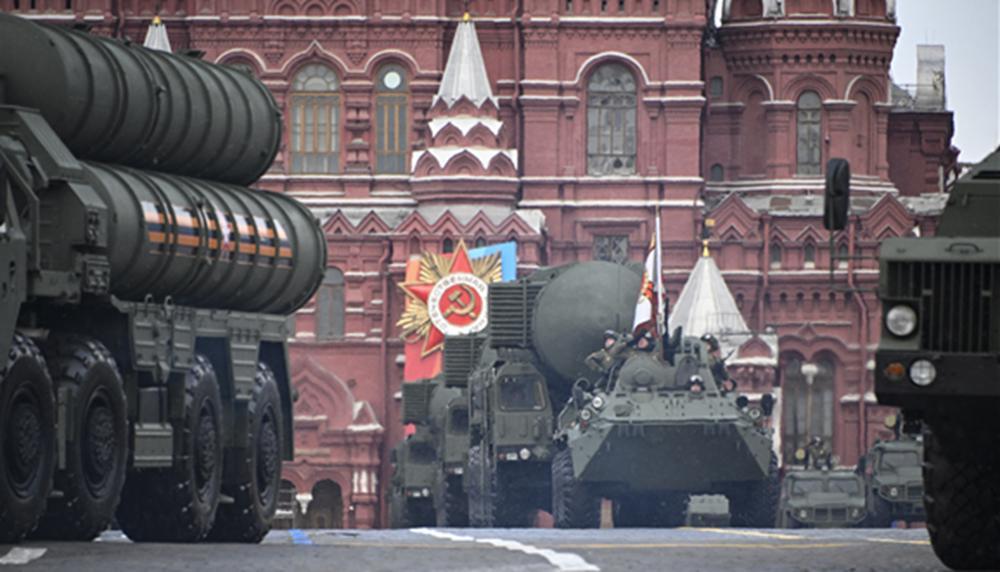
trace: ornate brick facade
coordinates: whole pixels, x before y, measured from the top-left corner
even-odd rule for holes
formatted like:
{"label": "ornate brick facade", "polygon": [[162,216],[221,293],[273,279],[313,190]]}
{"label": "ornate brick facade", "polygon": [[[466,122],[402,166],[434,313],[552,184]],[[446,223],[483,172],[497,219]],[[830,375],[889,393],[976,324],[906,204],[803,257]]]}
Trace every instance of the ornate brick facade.
{"label": "ornate brick facade", "polygon": [[[641,259],[660,207],[668,294],[675,300],[700,253],[700,238],[712,219],[710,249],[748,325],[777,336],[781,350],[776,377],[786,401],[816,390],[812,428],[827,435],[844,463],[853,462],[881,428],[871,389],[871,357],[880,330],[875,253],[880,240],[913,232],[933,233],[943,175],[952,161],[950,112],[894,108],[888,71],[897,34],[892,0],[707,0],[0,0],[0,8],[48,21],[87,24],[97,33],[142,37],[153,14],[160,13],[176,50],[199,49],[207,60],[242,66],[271,88],[288,124],[282,151],[259,186],[292,194],[314,209],[328,235],[331,270],[317,299],[298,313],[291,349],[299,397],[296,419],[298,457],[285,474],[298,493],[304,523],[366,527],[379,525],[389,448],[402,436],[397,395],[402,375],[402,344],[395,324],[405,302],[398,288],[408,258],[425,250],[446,251],[461,238],[471,245],[517,240],[520,272],[619,251]],[[432,120],[471,111],[435,104],[455,30],[465,9],[472,14],[493,96],[487,127],[437,129]],[[855,193],[849,229],[830,242],[822,223],[822,165],[832,156],[851,159]],[[430,152],[435,149],[478,147],[513,150],[483,163],[475,153]],[[787,403],[781,429],[793,440],[801,410]],[[821,371],[808,389],[800,372],[801,361],[819,362]],[[597,87],[598,70],[613,75],[610,89]],[[722,26],[711,24],[718,8]]]}

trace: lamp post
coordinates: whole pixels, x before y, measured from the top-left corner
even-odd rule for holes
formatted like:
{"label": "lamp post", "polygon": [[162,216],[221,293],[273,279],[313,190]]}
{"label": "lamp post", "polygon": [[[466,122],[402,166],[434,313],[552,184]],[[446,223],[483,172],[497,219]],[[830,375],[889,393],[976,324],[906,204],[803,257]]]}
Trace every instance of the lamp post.
{"label": "lamp post", "polygon": [[811,420],[812,416],[812,389],[815,378],[819,373],[819,369],[816,364],[809,362],[804,362],[801,366],[800,371],[805,378],[807,387],[806,390],[807,394],[806,428],[806,440],[811,436],[812,428]]}

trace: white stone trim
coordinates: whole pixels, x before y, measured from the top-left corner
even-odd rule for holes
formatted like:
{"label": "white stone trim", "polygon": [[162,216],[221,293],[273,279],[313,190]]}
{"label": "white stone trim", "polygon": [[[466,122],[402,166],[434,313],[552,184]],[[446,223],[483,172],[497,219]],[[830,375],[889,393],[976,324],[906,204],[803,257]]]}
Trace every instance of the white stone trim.
{"label": "white stone trim", "polygon": [[633,208],[648,208],[658,206],[672,208],[682,208],[701,207],[705,204],[699,199],[689,200],[666,199],[660,200],[595,199],[538,199],[534,200],[521,200],[517,208],[551,208],[555,207],[562,208],[612,208],[616,207]]}

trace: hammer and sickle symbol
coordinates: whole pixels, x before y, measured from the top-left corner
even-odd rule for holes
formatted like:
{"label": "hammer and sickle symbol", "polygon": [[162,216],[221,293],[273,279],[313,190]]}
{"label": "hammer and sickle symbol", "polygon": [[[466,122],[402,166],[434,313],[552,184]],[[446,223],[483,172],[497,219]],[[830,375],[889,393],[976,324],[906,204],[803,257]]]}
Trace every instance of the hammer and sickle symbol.
{"label": "hammer and sickle symbol", "polygon": [[[450,304],[448,308],[444,311],[443,316],[446,318],[453,314],[460,316],[468,316],[474,319],[477,317],[476,307],[475,300],[476,302],[475,294],[469,286],[465,285],[459,285],[457,289],[451,293],[448,297]],[[469,301],[463,301],[463,292]]]}

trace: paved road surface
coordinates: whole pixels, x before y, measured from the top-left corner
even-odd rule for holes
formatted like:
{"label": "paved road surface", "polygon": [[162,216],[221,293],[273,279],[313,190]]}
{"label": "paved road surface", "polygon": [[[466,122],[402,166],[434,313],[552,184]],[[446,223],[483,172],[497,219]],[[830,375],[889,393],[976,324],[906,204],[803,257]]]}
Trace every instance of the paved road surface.
{"label": "paved road surface", "polygon": [[199,544],[195,545],[133,544],[117,532],[109,532],[93,543],[28,542],[16,547],[0,545],[0,570],[41,570],[91,572],[126,570],[139,572],[221,570],[278,570],[282,572],[342,572],[380,570],[431,571],[630,571],[758,570],[915,571],[945,570],[933,554],[925,530],[876,529],[872,530],[767,530],[694,528],[666,530],[644,529],[580,530],[520,529],[420,529],[383,531],[319,530],[273,531],[261,545]]}

